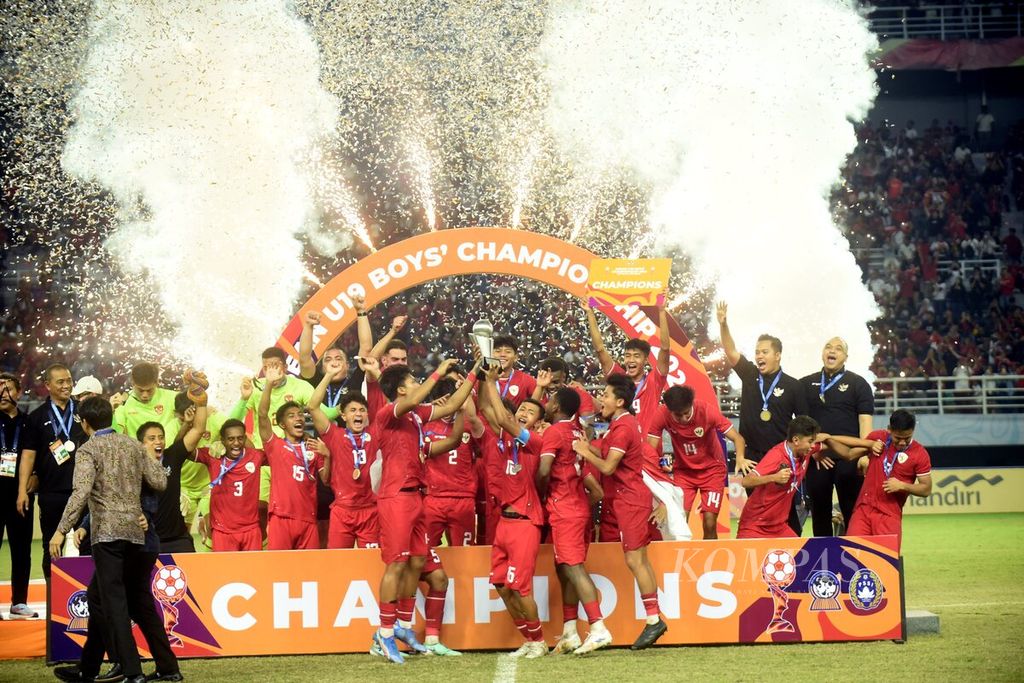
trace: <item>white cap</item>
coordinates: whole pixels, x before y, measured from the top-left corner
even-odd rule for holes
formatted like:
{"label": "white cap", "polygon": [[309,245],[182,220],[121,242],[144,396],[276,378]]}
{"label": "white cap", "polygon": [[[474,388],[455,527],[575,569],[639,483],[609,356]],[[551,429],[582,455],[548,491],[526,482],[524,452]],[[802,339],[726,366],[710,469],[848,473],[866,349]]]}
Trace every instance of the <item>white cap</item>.
{"label": "white cap", "polygon": [[72,390],[71,396],[77,396],[86,393],[90,393],[100,395],[103,393],[103,388],[100,382],[96,377],[89,375],[81,378],[77,381]]}

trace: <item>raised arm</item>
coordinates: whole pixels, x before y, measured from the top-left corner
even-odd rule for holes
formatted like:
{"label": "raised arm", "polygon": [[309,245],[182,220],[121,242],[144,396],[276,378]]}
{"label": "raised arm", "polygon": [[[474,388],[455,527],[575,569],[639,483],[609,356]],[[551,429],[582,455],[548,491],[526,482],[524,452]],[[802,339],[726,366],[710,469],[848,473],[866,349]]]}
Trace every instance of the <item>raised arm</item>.
{"label": "raised arm", "polygon": [[667,309],[663,306],[659,308],[659,341],[660,347],[657,359],[657,370],[662,375],[667,375],[670,369],[671,351],[671,341]]}
{"label": "raised arm", "polygon": [[[479,384],[479,396],[481,409],[491,426],[505,431],[512,435],[519,434],[519,425],[502,403],[498,395],[495,382],[500,373],[500,368],[497,364],[489,367],[484,371],[484,381]],[[508,427],[512,427],[511,432]]]}
{"label": "raised arm", "polygon": [[608,375],[611,371],[615,361],[607,351],[597,322],[596,315],[592,308],[589,304],[585,303],[585,308],[588,326],[592,342],[596,352],[604,375]]}
{"label": "raised arm", "polygon": [[624,454],[623,450],[616,448],[610,448],[607,460],[602,458],[599,451],[588,442],[584,440],[574,440],[573,447],[576,453],[592,464],[602,475],[609,476],[615,472]]}
{"label": "raised arm", "polygon": [[190,458],[194,461],[196,449],[205,432],[208,419],[208,408],[204,400],[203,405],[196,405],[188,409],[192,412],[192,420],[189,428],[182,437],[182,442]]}
{"label": "raised arm", "polygon": [[[828,449],[839,457],[846,460],[857,460],[868,453],[869,448],[862,446],[851,446],[838,439],[841,437],[830,436],[824,442]],[[873,444],[874,442],[867,442]]]}
{"label": "raised arm", "polygon": [[479,439],[483,434],[485,428],[483,423],[479,418],[474,400],[471,396],[463,406],[462,410],[465,425],[473,438]]}
{"label": "raised arm", "polygon": [[454,450],[461,444],[464,427],[464,420],[462,412],[460,410],[456,415],[450,435],[444,439],[429,444],[428,456],[432,456]]}
{"label": "raised arm", "polygon": [[365,306],[365,300],[363,296],[355,296],[353,299],[353,304],[357,314],[358,356],[363,357],[371,355],[373,347],[373,342],[372,331]]}
{"label": "raised arm", "polygon": [[274,436],[269,413],[272,389],[275,384],[283,378],[283,371],[277,367],[269,367],[265,373],[265,384],[260,399],[257,410],[257,418],[259,433],[261,440],[264,444]]}
{"label": "raised arm", "polygon": [[394,318],[390,329],[373,347],[369,354],[378,359],[383,355],[384,350],[402,328],[407,320],[407,316],[401,315]]}
{"label": "raised arm", "polygon": [[[434,407],[433,419],[438,419],[452,415],[459,411],[469,397],[476,382],[477,375],[482,361],[477,360],[466,379],[443,405]],[[446,375],[455,363],[456,359],[446,359],[434,374],[442,376]]]}
{"label": "raised arm", "polygon": [[321,407],[327,388],[331,382],[342,378],[337,376],[342,372],[342,363],[334,363],[324,368],[324,375],[320,382],[311,394],[307,407],[313,422],[314,427],[318,433],[322,434],[328,430],[331,424],[331,420],[324,412]]}
{"label": "raised arm", "polygon": [[316,311],[307,311],[303,318],[303,325],[299,341],[299,358],[300,376],[305,379],[310,379],[314,377],[316,370],[316,364],[312,357],[313,339],[313,333],[314,327],[320,323],[320,313]]}
{"label": "raised arm", "polygon": [[732,368],[739,362],[741,355],[737,348],[730,331],[727,319],[727,303],[721,300],[717,306],[717,316],[720,328],[721,341],[726,358]]}
{"label": "raised arm", "polygon": [[777,472],[765,475],[759,475],[753,470],[744,476],[741,481],[742,486],[746,488],[752,488],[772,483],[783,485],[788,483],[792,474],[792,470],[787,466]]}

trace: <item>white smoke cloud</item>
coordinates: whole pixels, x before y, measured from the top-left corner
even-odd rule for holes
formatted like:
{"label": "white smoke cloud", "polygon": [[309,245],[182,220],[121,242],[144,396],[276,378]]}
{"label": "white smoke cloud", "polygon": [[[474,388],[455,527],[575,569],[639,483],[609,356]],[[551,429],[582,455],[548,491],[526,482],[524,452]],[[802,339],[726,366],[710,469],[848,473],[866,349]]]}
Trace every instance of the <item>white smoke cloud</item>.
{"label": "white smoke cloud", "polygon": [[275,343],[285,321],[290,317],[304,270],[297,233],[317,227],[311,172],[319,141],[336,127],[337,103],[319,84],[320,64],[316,42],[285,0],[134,2],[130,0],[99,0],[94,6],[88,29],[89,49],[79,75],[81,87],[71,102],[75,123],[68,136],[62,162],[67,173],[111,190],[120,206],[119,224],[106,246],[125,269],[150,272],[158,285],[161,303],[180,330],[171,351],[207,370],[217,382],[215,396],[230,401],[240,372],[258,366],[260,349]]}
{"label": "white smoke cloud", "polygon": [[[566,152],[591,168],[625,167],[651,188],[650,222],[659,246],[678,245],[694,256],[702,277],[717,282],[718,295],[730,302],[730,324],[738,343],[749,356],[758,333],[771,332],[784,340],[784,368],[796,377],[820,367],[820,351],[826,339],[838,334],[850,343],[850,368],[864,372],[874,353],[865,323],[879,315],[873,298],[861,282],[861,273],[829,212],[828,189],[838,180],[840,164],[856,143],[851,122],[864,118],[876,95],[875,76],[867,57],[878,42],[851,3],[838,0],[722,0],[565,2],[551,10],[542,49],[551,96],[547,121]],[[628,256],[634,245],[622,244],[622,256]]]}

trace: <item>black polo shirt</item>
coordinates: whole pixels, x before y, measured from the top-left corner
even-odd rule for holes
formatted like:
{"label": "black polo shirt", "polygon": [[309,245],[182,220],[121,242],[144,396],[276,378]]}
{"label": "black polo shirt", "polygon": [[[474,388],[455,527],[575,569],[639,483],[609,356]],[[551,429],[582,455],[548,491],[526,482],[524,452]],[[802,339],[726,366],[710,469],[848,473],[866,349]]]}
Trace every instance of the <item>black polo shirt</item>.
{"label": "black polo shirt", "polygon": [[762,421],[760,415],[763,409],[763,401],[758,380],[760,373],[757,367],[742,354],[734,369],[742,383],[740,414],[740,432],[746,441],[749,457],[756,460],[773,447],[787,438],[788,425],[794,416],[807,414],[807,401],[800,381],[780,371],[763,376],[764,391],[768,392],[778,373],[782,374],[774,390],[769,394],[767,408],[771,413],[770,421]]}
{"label": "black polo shirt", "polygon": [[822,371],[808,375],[800,380],[807,398],[809,415],[817,421],[825,433],[844,436],[860,437],[858,416],[862,414],[872,415],[874,411],[874,400],[871,388],[867,381],[857,373],[841,369],[832,375],[825,374],[825,387],[838,377],[837,381],[824,392],[824,401],[821,401]]}
{"label": "black polo shirt", "polygon": [[167,475],[167,485],[165,490],[159,494],[159,499],[155,522],[156,531],[161,541],[166,541],[190,535],[181,513],[181,472],[184,461],[188,458],[189,454],[183,442],[179,440],[163,450],[161,463]]}
{"label": "black polo shirt", "polygon": [[72,408],[73,416],[70,429],[71,439],[76,446],[70,458],[62,464],[58,465],[49,447],[58,437],[62,441],[66,440],[53,416],[51,399],[47,398],[45,402],[28,415],[29,438],[23,448],[36,451],[34,469],[39,479],[39,494],[64,493],[70,495],[73,485],[74,462],[78,450],[88,439],[81,425],[81,421],[77,413],[77,404],[73,399],[69,403]]}
{"label": "black polo shirt", "polygon": [[0,475],[0,490],[3,494],[0,501],[3,505],[13,505],[17,493],[21,467],[21,453],[25,450],[29,435],[26,414],[18,409],[14,418],[0,411],[0,433],[2,437],[0,444],[0,451],[17,453],[14,476],[10,477]]}

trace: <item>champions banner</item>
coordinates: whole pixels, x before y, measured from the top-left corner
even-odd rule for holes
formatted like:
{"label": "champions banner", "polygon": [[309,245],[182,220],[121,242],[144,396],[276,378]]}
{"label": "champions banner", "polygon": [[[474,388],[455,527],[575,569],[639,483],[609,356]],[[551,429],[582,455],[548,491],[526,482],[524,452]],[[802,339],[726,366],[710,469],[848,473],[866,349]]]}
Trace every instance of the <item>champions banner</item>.
{"label": "champions banner", "polygon": [[[497,274],[518,276],[542,282],[574,295],[582,302],[587,300],[592,263],[599,258],[585,249],[544,234],[507,228],[462,228],[424,233],[386,247],[351,265],[328,282],[303,306],[287,325],[277,344],[293,356],[292,372],[297,372],[297,348],[305,313],[311,310],[321,313],[321,324],[314,329],[314,355],[318,356],[357,319],[351,297],[364,295],[367,307],[371,307],[407,289],[445,277],[472,274]],[[693,387],[699,399],[717,404],[717,396],[691,342],[675,320],[670,315],[671,357],[668,385],[686,384]],[[632,303],[599,308],[631,338],[641,338],[652,343],[651,363],[655,364],[659,350],[657,314],[655,310]],[[494,320],[496,332],[508,321]]]}
{"label": "champions banner", "polygon": [[[901,563],[892,536],[789,539],[732,540],[652,543],[648,551],[659,584],[659,604],[670,629],[658,644],[756,643],[904,639]],[[379,619],[376,593],[384,566],[376,549],[161,554],[153,575],[152,589],[174,652],[180,657],[199,657],[367,652]],[[442,630],[443,643],[460,650],[515,649],[522,639],[488,580],[490,546],[437,549],[450,579]],[[94,570],[90,557],[55,559],[51,582],[48,661],[78,660],[90,618],[84,592]],[[593,544],[586,564],[600,592],[601,609],[616,646],[630,645],[644,627],[643,605],[619,544]],[[553,642],[561,630],[560,591],[554,569],[551,545],[542,545],[533,586],[548,643]],[[417,594],[416,628],[423,629],[423,595]],[[149,651],[136,627],[136,641],[144,655]]]}
{"label": "champions banner", "polygon": [[671,267],[671,259],[593,259],[590,268],[590,278],[588,284],[588,294],[591,305],[600,307],[626,305],[649,306],[661,306],[665,304],[665,293],[668,289]]}

